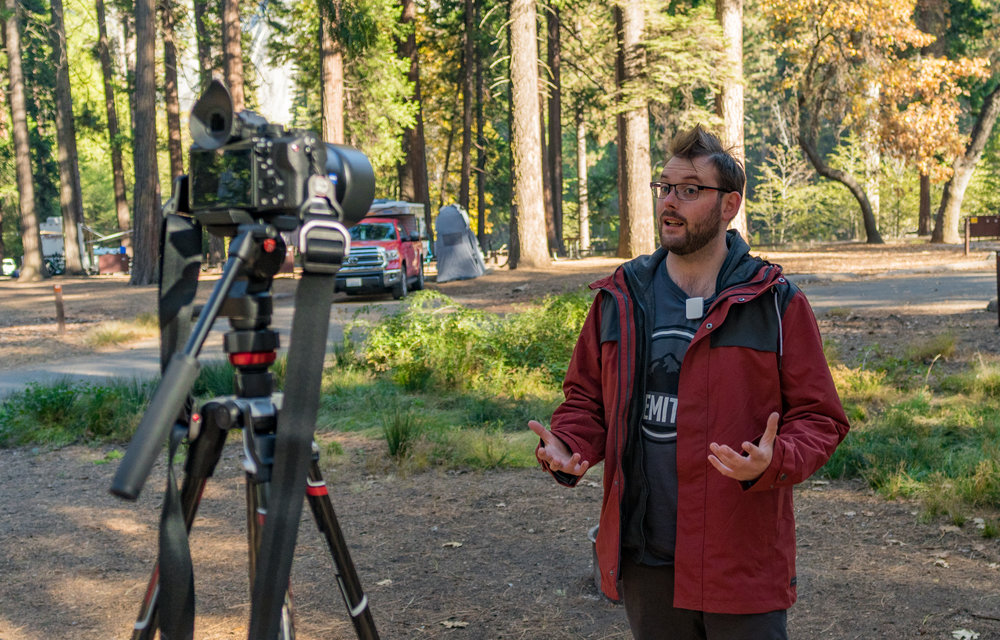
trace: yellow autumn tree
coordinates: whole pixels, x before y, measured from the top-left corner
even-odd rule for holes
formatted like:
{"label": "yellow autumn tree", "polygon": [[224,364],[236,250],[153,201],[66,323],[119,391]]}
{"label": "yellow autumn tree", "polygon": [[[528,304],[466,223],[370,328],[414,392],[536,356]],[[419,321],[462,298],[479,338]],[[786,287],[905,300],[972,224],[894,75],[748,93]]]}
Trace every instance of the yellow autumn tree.
{"label": "yellow autumn tree", "polygon": [[888,153],[913,160],[919,168],[943,174],[965,142],[958,130],[960,78],[981,73],[986,61],[978,60],[954,61],[919,55],[920,50],[936,38],[919,30],[913,20],[915,0],[763,0],[762,6],[785,68],[781,89],[790,93],[798,109],[798,144],[819,175],[847,186],[860,207],[868,243],[882,243],[866,184],[855,175],[831,165],[819,144],[822,132],[832,131],[843,138],[852,131],[858,140],[866,141],[876,153]]}

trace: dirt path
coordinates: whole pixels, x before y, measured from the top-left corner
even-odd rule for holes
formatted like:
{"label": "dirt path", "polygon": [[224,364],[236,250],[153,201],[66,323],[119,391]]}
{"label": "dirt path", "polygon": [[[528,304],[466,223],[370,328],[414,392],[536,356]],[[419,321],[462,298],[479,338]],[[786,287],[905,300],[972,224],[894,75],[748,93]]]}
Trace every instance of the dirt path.
{"label": "dirt path", "polygon": [[[601,493],[599,468],[574,490],[560,489],[539,470],[456,473],[430,472],[404,478],[384,469],[382,444],[338,434],[322,437],[339,441],[343,455],[324,455],[322,467],[382,638],[629,638],[621,608],[601,598],[593,584],[588,529],[596,523]],[[936,638],[1000,639],[1000,540],[982,538],[972,520],[960,528],[943,521],[922,522],[917,504],[880,499],[858,483],[813,481],[796,490],[799,549],[799,602],[790,613],[791,637],[807,639]],[[0,640],[127,638],[156,552],[156,531],[165,470],[158,464],[138,503],[125,503],[109,495],[108,488],[117,463],[109,453],[123,448],[72,447],[51,452],[28,448],[0,452]],[[231,443],[210,485],[192,535],[198,598],[197,638],[246,638],[248,607],[242,475],[237,444]],[[840,313],[819,319],[824,335],[853,350],[875,342],[893,349],[919,333],[955,329],[962,354],[1000,353],[996,316],[980,312],[938,317]],[[355,638],[335,586],[330,558],[309,517],[303,519],[293,575],[300,638]],[[442,284],[438,288],[464,303],[498,311],[514,309],[535,297],[582,284],[608,272],[616,260],[560,264],[547,271],[496,270],[482,279]],[[803,254],[768,255],[792,273],[861,272],[932,262],[949,267],[992,268],[992,253],[982,251],[967,261],[958,250],[888,248],[878,257],[864,245]],[[0,281],[0,367],[15,348],[6,331],[22,331],[26,345],[51,328],[50,282],[35,287]],[[80,325],[154,309],[155,290],[89,279],[64,283]]]}

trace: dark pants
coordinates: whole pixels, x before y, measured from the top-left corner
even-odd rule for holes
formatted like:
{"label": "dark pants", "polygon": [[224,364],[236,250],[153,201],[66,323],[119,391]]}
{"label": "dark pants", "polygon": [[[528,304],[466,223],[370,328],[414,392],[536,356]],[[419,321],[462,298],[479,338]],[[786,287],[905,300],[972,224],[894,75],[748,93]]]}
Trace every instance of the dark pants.
{"label": "dark pants", "polygon": [[623,558],[622,565],[622,589],[627,618],[635,640],[787,640],[786,621],[786,611],[782,610],[759,614],[715,614],[672,607],[674,588],[674,572],[672,566],[650,566],[637,564]]}

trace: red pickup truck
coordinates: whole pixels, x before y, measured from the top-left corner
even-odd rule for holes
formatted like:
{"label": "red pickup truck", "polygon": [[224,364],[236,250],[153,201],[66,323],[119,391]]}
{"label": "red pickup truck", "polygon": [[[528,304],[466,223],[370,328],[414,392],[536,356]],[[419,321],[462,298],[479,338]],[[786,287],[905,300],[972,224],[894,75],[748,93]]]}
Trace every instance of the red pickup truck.
{"label": "red pickup truck", "polygon": [[350,229],[351,241],[350,252],[336,276],[335,291],[342,291],[348,294],[391,292],[396,300],[406,296],[408,291],[422,289],[424,284],[424,260],[427,252],[424,243],[427,234],[423,230],[423,204],[376,199],[366,217]]}

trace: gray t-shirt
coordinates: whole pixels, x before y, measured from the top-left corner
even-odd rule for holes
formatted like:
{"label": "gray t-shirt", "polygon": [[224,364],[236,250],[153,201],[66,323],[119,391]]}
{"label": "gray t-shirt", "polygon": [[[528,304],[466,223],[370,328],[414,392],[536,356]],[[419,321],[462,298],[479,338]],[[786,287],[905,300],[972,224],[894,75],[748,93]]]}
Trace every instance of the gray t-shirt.
{"label": "gray t-shirt", "polygon": [[651,337],[649,367],[646,380],[645,408],[641,425],[644,468],[648,491],[642,529],[645,543],[641,559],[643,564],[660,565],[673,563],[676,532],[677,497],[676,448],[677,430],[684,425],[677,425],[678,387],[681,366],[687,349],[701,323],[710,300],[693,300],[671,280],[664,264],[655,272],[653,283],[654,299],[653,328]]}

